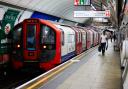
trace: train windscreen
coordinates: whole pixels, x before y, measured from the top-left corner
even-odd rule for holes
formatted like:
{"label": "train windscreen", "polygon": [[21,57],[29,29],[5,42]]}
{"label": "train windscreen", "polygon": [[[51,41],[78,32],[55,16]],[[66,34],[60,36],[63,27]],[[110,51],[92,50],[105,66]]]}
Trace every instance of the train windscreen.
{"label": "train windscreen", "polygon": [[56,51],[56,34],[54,30],[50,27],[46,25],[43,25],[42,23],[41,28],[41,40],[40,38],[41,42],[42,47],[41,45],[42,50],[41,54],[40,61],[45,62],[46,62],[54,58]]}
{"label": "train windscreen", "polygon": [[41,32],[42,30],[41,34],[42,36],[41,43],[48,44],[55,44],[55,33],[50,27],[43,25],[41,27]]}
{"label": "train windscreen", "polygon": [[13,37],[13,41],[16,45],[17,44],[21,43],[21,37],[22,39],[21,35],[22,31],[22,26],[23,25],[19,24],[15,27],[14,26]]}
{"label": "train windscreen", "polygon": [[22,28],[17,28],[17,30],[15,30],[13,34],[13,38],[15,42],[19,42],[21,39],[21,32]]}
{"label": "train windscreen", "polygon": [[27,50],[36,50],[36,24],[27,24]]}

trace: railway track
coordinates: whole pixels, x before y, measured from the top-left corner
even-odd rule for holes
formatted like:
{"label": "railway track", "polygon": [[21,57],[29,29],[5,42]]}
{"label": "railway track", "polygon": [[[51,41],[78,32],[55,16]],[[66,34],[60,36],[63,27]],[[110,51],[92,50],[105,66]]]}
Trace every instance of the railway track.
{"label": "railway track", "polygon": [[[14,71],[10,69],[9,73],[5,76],[2,78],[0,78],[0,89],[36,89],[37,85],[39,88],[39,85],[43,85],[44,84],[55,76],[62,71],[68,67],[72,64],[79,61],[82,57],[86,56],[87,54],[91,52],[98,47],[94,47],[94,48],[87,50],[89,51],[84,52],[81,54],[77,56],[76,56],[70,60],[62,64],[61,64],[54,68],[46,72],[45,71],[35,70],[37,69],[33,70],[23,70],[16,72],[14,72]],[[38,81],[40,82],[37,82]]]}
{"label": "railway track", "polygon": [[10,71],[6,74],[8,75],[0,77],[0,89],[13,89],[18,86],[19,86],[24,83],[38,76],[44,72],[38,71],[34,71],[34,70],[30,72],[28,72],[25,70],[19,71],[17,72],[10,69]]}
{"label": "railway track", "polygon": [[27,82],[20,86],[15,89],[37,89],[53,78],[58,74],[74,63],[76,63],[77,62],[89,53],[96,49],[98,47],[95,47],[91,49],[85,52],[84,52],[81,54],[75,57],[68,61],[67,61],[64,63],[60,65],[45,73],[40,75],[40,76],[37,77],[33,79],[28,82]]}

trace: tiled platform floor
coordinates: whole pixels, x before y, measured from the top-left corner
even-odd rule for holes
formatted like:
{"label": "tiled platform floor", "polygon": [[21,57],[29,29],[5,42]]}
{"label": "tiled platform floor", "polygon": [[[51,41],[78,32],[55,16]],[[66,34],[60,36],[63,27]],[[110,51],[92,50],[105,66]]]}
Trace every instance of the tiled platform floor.
{"label": "tiled platform floor", "polygon": [[58,75],[53,79],[40,88],[41,89],[122,89],[121,78],[120,62],[119,57],[119,53],[114,51],[113,48],[113,43],[109,42],[109,45],[108,50],[107,50],[105,55],[103,57],[97,50],[97,49],[87,55],[82,60],[77,63],[74,64],[64,71]]}

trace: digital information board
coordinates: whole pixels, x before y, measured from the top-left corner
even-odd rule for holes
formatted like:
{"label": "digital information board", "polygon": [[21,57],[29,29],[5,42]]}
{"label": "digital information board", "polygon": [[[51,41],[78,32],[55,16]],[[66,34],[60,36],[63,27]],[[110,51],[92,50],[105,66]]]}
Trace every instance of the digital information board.
{"label": "digital information board", "polygon": [[100,18],[104,17],[102,18],[106,17],[110,17],[111,13],[110,15],[110,10],[105,10],[107,11],[74,11],[74,17],[102,17]]}

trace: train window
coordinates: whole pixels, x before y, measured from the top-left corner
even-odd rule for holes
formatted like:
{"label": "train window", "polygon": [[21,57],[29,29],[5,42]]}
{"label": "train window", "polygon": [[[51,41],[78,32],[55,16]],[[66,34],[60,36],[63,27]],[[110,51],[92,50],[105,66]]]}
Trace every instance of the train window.
{"label": "train window", "polygon": [[81,31],[80,33],[80,43],[81,41],[81,37],[82,39]]}
{"label": "train window", "polygon": [[82,34],[82,41],[85,40],[85,36],[86,35]]}
{"label": "train window", "polygon": [[80,31],[79,34],[79,42],[81,42],[80,39]]}
{"label": "train window", "polygon": [[21,37],[22,25],[18,25],[18,26],[14,28],[13,37],[13,41],[16,42],[20,42],[21,41]]}
{"label": "train window", "polygon": [[52,30],[53,29],[45,25],[41,25],[41,43],[48,44],[55,44],[55,32]]}
{"label": "train window", "polygon": [[79,33],[78,31],[77,40],[79,44]]}
{"label": "train window", "polygon": [[81,33],[79,31],[79,39],[78,37],[80,43],[81,41]]}
{"label": "train window", "polygon": [[64,44],[64,31],[62,31],[61,39],[62,43],[63,46]]}
{"label": "train window", "polygon": [[76,35],[72,34],[72,42],[75,42],[75,36]]}
{"label": "train window", "polygon": [[36,25],[34,24],[27,24],[27,49],[30,50],[35,50],[36,48]]}
{"label": "train window", "polygon": [[75,38],[74,34],[69,34],[68,37],[68,43],[72,43],[75,42]]}
{"label": "train window", "polygon": [[64,32],[62,28],[58,27],[61,31],[61,43],[64,47],[64,42],[65,44],[64,39],[65,41],[64,36]]}
{"label": "train window", "polygon": [[72,35],[68,34],[68,43],[71,43],[71,36]]}
{"label": "train window", "polygon": [[86,34],[83,35],[83,40],[86,40]]}

